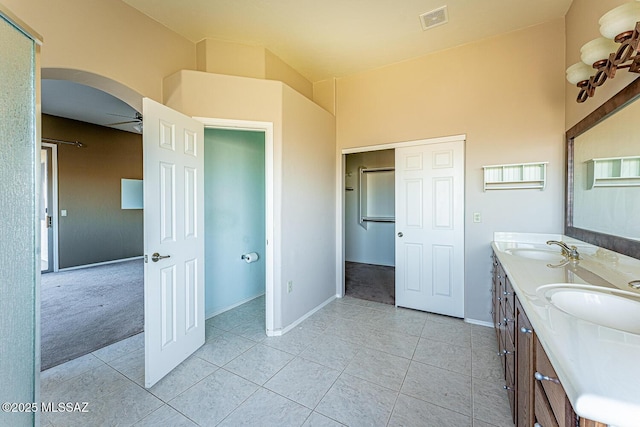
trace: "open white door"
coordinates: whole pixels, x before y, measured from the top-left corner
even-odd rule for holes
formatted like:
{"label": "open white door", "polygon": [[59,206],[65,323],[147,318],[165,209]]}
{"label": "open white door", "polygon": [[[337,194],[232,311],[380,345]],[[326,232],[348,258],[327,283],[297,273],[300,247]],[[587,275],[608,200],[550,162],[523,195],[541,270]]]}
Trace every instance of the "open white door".
{"label": "open white door", "polygon": [[204,219],[203,198],[204,176],[203,172],[204,162],[203,152],[204,128],[203,124],[145,97],[143,101],[144,130],[143,135],[144,179],[144,241],[145,263],[144,277],[145,331],[145,387],[151,387],[202,345],[205,339],[204,298]]}
{"label": "open white door", "polygon": [[396,174],[396,305],[426,311],[458,317],[464,317],[464,141],[460,141],[395,148]]}

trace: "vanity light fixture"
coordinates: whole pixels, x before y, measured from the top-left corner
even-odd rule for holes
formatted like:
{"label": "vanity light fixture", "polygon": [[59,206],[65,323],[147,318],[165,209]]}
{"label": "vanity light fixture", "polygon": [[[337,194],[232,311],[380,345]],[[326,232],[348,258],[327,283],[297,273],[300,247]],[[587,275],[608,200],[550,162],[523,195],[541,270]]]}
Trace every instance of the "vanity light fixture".
{"label": "vanity light fixture", "polygon": [[582,103],[594,95],[596,88],[603,85],[607,79],[614,78],[617,70],[627,68],[629,72],[640,73],[640,0],[636,0],[614,8],[599,19],[601,37],[585,44],[581,49],[581,62],[571,65],[566,71],[568,81],[580,89],[577,99],[577,103]]}

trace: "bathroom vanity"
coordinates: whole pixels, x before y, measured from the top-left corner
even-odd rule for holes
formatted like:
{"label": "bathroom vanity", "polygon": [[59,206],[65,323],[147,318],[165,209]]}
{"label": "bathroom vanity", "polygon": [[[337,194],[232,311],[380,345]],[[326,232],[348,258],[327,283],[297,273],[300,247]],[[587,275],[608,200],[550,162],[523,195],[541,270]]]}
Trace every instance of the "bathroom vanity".
{"label": "bathroom vanity", "polygon": [[[508,394],[515,426],[619,426],[640,426],[640,291],[628,285],[640,277],[640,261],[566,236],[538,234],[495,233],[493,245],[493,292],[492,314],[498,341],[498,351],[504,367],[505,388]],[[581,259],[572,261],[562,255],[559,247],[545,244],[549,240],[558,240],[577,247]]]}

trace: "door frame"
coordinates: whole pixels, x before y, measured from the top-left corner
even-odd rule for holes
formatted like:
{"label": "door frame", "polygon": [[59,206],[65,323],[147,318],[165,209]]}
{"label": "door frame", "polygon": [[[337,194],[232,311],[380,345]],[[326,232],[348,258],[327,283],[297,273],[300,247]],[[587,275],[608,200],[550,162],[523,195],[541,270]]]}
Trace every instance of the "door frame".
{"label": "door frame", "polygon": [[376,145],[348,148],[343,148],[338,154],[338,158],[336,162],[337,183],[336,194],[336,221],[337,225],[336,230],[336,296],[340,298],[344,297],[345,291],[345,273],[344,269],[345,257],[345,191],[346,155],[350,154],[376,151],[406,147],[460,141],[466,141],[466,134],[458,134],[449,136],[430,138],[400,142],[380,144]]}
{"label": "door frame", "polygon": [[52,255],[52,272],[59,272],[59,266],[58,225],[59,218],[58,205],[58,148],[57,144],[41,142],[41,147],[48,147],[52,149],[51,169],[52,180],[51,184],[52,188],[52,197],[50,202],[52,222]]}
{"label": "door frame", "polygon": [[275,329],[276,309],[280,307],[278,295],[281,295],[276,288],[275,278],[281,264],[279,253],[275,248],[278,243],[273,237],[277,229],[275,225],[279,223],[279,215],[277,218],[274,208],[274,199],[280,199],[280,191],[274,185],[275,168],[274,163],[274,131],[272,122],[255,121],[198,117],[192,117],[204,124],[205,129],[209,128],[233,130],[243,130],[264,132],[265,138],[265,218],[266,225],[265,266],[265,306],[266,336],[273,336],[281,335],[283,331]]}

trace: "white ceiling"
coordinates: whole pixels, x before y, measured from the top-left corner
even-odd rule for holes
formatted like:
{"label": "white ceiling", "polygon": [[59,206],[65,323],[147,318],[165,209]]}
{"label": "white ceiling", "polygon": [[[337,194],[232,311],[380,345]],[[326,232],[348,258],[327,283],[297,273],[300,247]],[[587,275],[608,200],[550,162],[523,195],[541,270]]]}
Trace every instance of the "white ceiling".
{"label": "white ceiling", "polygon": [[[573,0],[191,0],[187,1],[165,0],[121,0],[194,42],[209,38],[265,47],[313,82],[332,77],[341,77],[413,58],[437,51],[549,21],[565,15]],[[425,31],[422,30],[419,15],[444,5],[448,6],[449,23]]]}
{"label": "white ceiling", "polygon": [[[341,77],[391,64],[541,23],[564,16],[573,0],[216,0],[121,0],[194,42],[209,38],[265,47],[313,82],[332,77]],[[42,104],[44,113],[102,125],[134,119],[136,111],[122,101],[96,89],[66,81],[42,80]],[[419,15],[446,5],[448,8],[448,23],[423,32]],[[111,127],[136,133],[132,123],[127,125],[111,125]]]}
{"label": "white ceiling", "polygon": [[[133,126],[135,125],[136,110],[116,97],[94,88],[73,82],[62,80],[43,79],[41,89],[42,113],[81,121],[109,127],[130,132],[139,133]],[[119,124],[113,123],[133,121],[133,123]]]}

